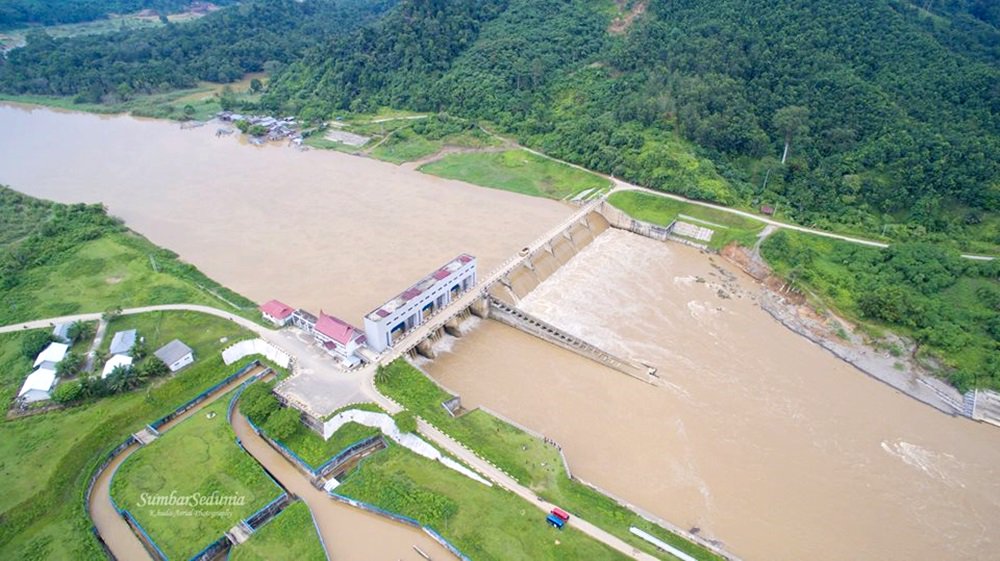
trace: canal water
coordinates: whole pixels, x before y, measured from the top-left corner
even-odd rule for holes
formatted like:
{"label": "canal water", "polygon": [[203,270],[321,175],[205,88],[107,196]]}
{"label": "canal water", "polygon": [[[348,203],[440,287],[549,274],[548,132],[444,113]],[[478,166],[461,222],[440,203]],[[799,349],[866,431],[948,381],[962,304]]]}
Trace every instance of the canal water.
{"label": "canal water", "polygon": [[[659,366],[661,385],[651,386],[487,320],[424,368],[462,394],[466,407],[482,403],[560,441],[576,475],[682,527],[695,527],[749,560],[835,560],[1000,559],[1000,430],[947,417],[872,380],[776,323],[752,303],[753,285],[694,250],[608,230],[522,300],[523,308],[612,352]],[[361,315],[461,251],[476,254],[485,273],[573,211],[560,203],[435,178],[376,161],[329,152],[246,146],[231,137],[216,138],[214,126],[184,131],[172,123],[0,106],[0,182],[30,194],[66,202],[103,202],[134,229],[174,251],[218,281],[260,302],[273,297],[358,322]],[[536,284],[525,278],[519,291]]]}
{"label": "canal water", "polygon": [[463,338],[442,343],[451,349],[423,367],[445,385],[461,394],[465,408],[483,404],[560,442],[574,474],[664,519],[722,542],[732,551],[748,560],[1000,560],[1000,429],[946,416],[873,380],[777,323],[754,304],[755,285],[720,260],[679,244],[664,244],[617,230],[607,230],[519,304],[525,310],[612,353],[657,365],[662,383],[653,387],[495,322],[485,321]]}

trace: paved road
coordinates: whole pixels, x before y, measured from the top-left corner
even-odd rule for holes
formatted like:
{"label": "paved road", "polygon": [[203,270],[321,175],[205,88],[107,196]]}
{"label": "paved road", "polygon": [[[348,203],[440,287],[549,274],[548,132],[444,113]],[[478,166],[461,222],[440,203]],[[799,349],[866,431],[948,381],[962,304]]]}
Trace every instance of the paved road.
{"label": "paved road", "polygon": [[[168,304],[131,308],[122,310],[121,315],[131,315],[150,312],[163,311],[189,311],[208,314],[232,321],[247,329],[252,331],[267,339],[275,338],[278,332],[264,327],[252,321],[228,311],[202,305],[180,304]],[[50,327],[59,323],[70,323],[78,321],[97,321],[101,320],[103,313],[97,312],[57,317],[37,320],[10,325],[0,327],[0,333],[5,333],[19,331],[25,329],[34,329]]]}
{"label": "paved road", "polygon": [[[422,420],[418,420],[418,431],[443,449],[462,460],[499,486],[517,495],[547,513],[557,506],[543,500],[532,491],[474,454],[431,425]],[[644,552],[596,526],[574,515],[569,525],[594,539],[627,556],[640,561],[659,561],[655,557]],[[543,523],[539,517],[539,523]]]}

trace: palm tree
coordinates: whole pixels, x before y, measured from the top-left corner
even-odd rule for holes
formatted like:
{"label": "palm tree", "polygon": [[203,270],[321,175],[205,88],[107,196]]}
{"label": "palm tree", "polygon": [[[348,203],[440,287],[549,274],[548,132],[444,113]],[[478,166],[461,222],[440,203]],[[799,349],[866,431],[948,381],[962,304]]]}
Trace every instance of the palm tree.
{"label": "palm tree", "polygon": [[93,324],[89,322],[77,321],[70,325],[67,331],[67,336],[73,344],[90,338],[94,335],[95,330]]}
{"label": "palm tree", "polygon": [[123,365],[119,365],[112,370],[107,379],[107,383],[108,389],[115,393],[119,393],[136,387],[137,382],[135,373],[132,367]]}

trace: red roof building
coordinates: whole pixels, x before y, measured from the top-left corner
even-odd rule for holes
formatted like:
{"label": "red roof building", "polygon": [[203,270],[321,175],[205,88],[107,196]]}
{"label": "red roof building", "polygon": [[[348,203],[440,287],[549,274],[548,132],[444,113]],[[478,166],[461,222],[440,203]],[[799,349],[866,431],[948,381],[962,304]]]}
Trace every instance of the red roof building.
{"label": "red roof building", "polygon": [[315,331],[323,336],[327,339],[345,346],[363,333],[353,326],[335,317],[327,315],[321,311],[315,327]]}
{"label": "red roof building", "polygon": [[266,319],[277,325],[283,326],[289,321],[294,311],[291,307],[277,300],[272,300],[259,307],[265,319]]}

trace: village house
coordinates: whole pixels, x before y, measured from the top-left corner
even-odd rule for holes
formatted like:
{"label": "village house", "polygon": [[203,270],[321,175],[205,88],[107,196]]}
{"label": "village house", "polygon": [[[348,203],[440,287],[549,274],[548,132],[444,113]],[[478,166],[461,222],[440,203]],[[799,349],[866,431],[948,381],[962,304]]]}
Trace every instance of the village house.
{"label": "village house", "polygon": [[365,343],[365,334],[355,327],[335,317],[327,315],[321,311],[313,332],[314,337],[327,353],[339,358],[352,367],[361,361],[356,355],[357,349]]}
{"label": "village house", "polygon": [[34,368],[44,367],[55,370],[56,365],[64,359],[69,350],[69,345],[61,343],[51,343],[37,356],[33,364]]}
{"label": "village house", "polygon": [[114,370],[116,368],[120,366],[125,367],[130,367],[134,361],[131,356],[120,354],[114,354],[105,364],[101,374],[102,379],[107,378]]}
{"label": "village house", "polygon": [[185,344],[179,340],[175,339],[158,350],[153,354],[158,358],[168,367],[171,372],[175,372],[194,362],[194,357],[193,350]]}
{"label": "village house", "polygon": [[289,306],[277,300],[271,300],[263,305],[259,308],[264,319],[279,327],[283,327],[291,321],[294,310]]}
{"label": "village house", "polygon": [[114,334],[109,350],[112,355],[129,355],[136,342],[137,337],[137,333],[135,329],[130,329],[132,330],[121,331]]}
{"label": "village house", "polygon": [[58,342],[63,343],[70,343],[68,334],[71,324],[72,323],[63,323],[55,325],[52,333],[52,337]]}
{"label": "village house", "polygon": [[45,367],[41,367],[28,376],[21,388],[18,394],[18,399],[26,403],[31,403],[51,399],[51,392],[57,382],[57,375],[54,368]]}

